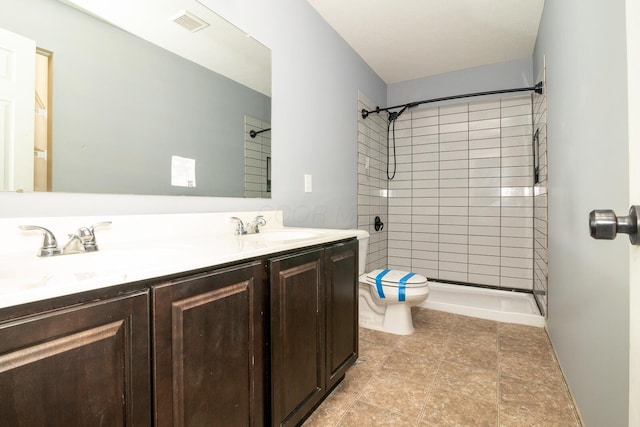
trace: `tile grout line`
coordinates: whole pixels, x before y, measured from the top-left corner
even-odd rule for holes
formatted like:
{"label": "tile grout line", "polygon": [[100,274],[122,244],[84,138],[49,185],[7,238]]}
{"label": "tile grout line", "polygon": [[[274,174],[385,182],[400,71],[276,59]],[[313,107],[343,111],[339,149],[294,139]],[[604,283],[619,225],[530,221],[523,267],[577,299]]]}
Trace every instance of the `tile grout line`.
{"label": "tile grout line", "polygon": [[[445,358],[443,354],[438,363],[438,366],[434,372],[434,377],[431,383],[427,388],[427,394],[423,403],[421,412],[418,418],[417,423],[418,427],[423,420],[426,414],[427,401],[428,401],[435,387],[442,366]],[[443,344],[444,347],[448,346],[448,345],[452,339],[452,335],[454,330],[456,326],[457,320],[447,332],[447,336]]]}
{"label": "tile grout line", "polygon": [[497,328],[496,344],[497,356],[497,380],[496,395],[497,413],[497,417],[496,426],[500,426],[501,412],[501,402],[502,380],[502,369],[500,345],[501,341],[501,331],[500,324],[498,321]]}

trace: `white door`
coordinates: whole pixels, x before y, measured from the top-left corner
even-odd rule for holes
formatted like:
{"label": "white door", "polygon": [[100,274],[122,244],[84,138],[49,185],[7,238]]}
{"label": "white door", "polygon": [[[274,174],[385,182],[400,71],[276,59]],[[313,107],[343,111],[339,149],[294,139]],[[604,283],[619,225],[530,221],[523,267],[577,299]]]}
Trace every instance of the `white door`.
{"label": "white door", "polygon": [[[628,76],[629,142],[629,171],[630,204],[640,205],[640,2],[636,0],[626,0],[626,7]],[[640,427],[640,246],[632,246],[630,250],[630,364],[629,425],[633,427]]]}
{"label": "white door", "polygon": [[0,191],[33,191],[33,185],[34,127],[35,101],[35,62],[36,46],[34,41],[11,32],[0,28]]}

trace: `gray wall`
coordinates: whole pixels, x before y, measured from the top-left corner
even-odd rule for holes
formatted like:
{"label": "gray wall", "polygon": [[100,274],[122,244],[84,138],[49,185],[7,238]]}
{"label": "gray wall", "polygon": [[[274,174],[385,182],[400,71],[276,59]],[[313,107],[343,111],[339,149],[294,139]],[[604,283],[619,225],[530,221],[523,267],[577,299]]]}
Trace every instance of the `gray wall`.
{"label": "gray wall", "polygon": [[[272,91],[273,191],[271,200],[248,200],[236,198],[62,194],[0,194],[0,216],[74,215],[193,212],[237,210],[281,209],[285,211],[285,224],[293,226],[355,227],[357,206],[357,122],[356,118],[357,94],[359,88],[381,106],[386,103],[386,85],[322,19],[307,2],[295,0],[279,0],[268,2],[257,0],[244,0],[233,2],[219,1],[218,12],[272,49],[273,82]],[[304,173],[313,176],[313,193],[304,193]]]}
{"label": "gray wall", "polygon": [[[243,196],[243,166],[244,114],[270,121],[270,101],[268,97],[59,2],[52,0],[0,0],[0,26],[35,40],[38,46],[54,52],[53,115],[54,142],[53,159],[53,189],[62,192]],[[196,159],[197,186],[193,188],[171,186],[171,155]],[[35,10],[47,20],[33,19]]]}
{"label": "gray wall", "polygon": [[610,1],[546,0],[534,56],[534,76],[540,72],[546,54],[548,91],[547,100],[549,250],[549,268],[548,329],[560,362],[587,426],[626,426],[628,418],[629,286],[628,239],[623,235],[614,241],[597,241],[589,238],[587,222],[591,209],[614,209],[621,214],[629,210],[628,192],[627,91],[626,79],[625,4],[623,0]]}
{"label": "gray wall", "polygon": [[533,86],[532,67],[531,57],[523,59],[477,67],[428,77],[389,85],[387,91],[388,105],[395,105],[435,98],[478,92]]}

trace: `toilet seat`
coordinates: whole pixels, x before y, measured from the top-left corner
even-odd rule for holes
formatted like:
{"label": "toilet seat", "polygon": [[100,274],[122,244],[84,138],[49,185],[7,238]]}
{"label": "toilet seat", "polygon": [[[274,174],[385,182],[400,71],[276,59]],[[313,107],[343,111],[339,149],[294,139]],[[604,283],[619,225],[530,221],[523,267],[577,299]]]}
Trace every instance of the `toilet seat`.
{"label": "toilet seat", "polygon": [[428,289],[427,284],[427,280],[424,276],[411,272],[386,269],[382,270],[378,269],[371,272],[366,276],[366,281],[372,288],[372,294],[381,300],[385,300],[389,297],[401,303],[406,301],[407,295],[407,290],[412,291],[420,291],[420,289]]}
{"label": "toilet seat", "polygon": [[[392,287],[401,287],[401,280],[403,286],[409,288],[414,288],[426,286],[428,281],[427,278],[422,275],[400,270],[385,270],[379,269],[371,272],[366,275],[366,282],[376,287],[379,280],[383,286]],[[414,274],[408,278],[407,276],[411,274]],[[387,272],[385,274],[381,275],[383,272]]]}

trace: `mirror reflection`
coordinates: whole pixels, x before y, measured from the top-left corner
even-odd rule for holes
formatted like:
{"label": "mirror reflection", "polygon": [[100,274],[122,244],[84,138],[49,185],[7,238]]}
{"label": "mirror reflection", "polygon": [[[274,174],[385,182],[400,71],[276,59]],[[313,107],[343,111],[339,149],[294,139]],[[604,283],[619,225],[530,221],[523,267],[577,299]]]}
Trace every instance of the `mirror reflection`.
{"label": "mirror reflection", "polygon": [[[0,82],[0,100],[10,100],[0,107],[0,125],[15,132],[4,132],[0,139],[0,187],[6,191],[50,191],[63,192],[246,197],[270,197],[271,128],[270,69],[270,51],[197,2],[174,1],[146,3],[145,8],[164,9],[153,12],[164,17],[158,27],[151,23],[153,16],[131,21],[145,22],[145,28],[135,36],[124,21],[117,27],[57,0],[0,0],[0,80],[9,81],[8,70],[16,69],[14,80],[31,82],[16,90]],[[185,5],[208,25],[194,33],[169,19],[183,13]],[[133,14],[130,0],[104,2],[85,1],[89,3],[107,4],[111,11],[90,11],[115,24],[118,7]],[[20,90],[27,94],[27,101],[18,101]],[[16,115],[8,114],[8,103],[15,106]],[[28,52],[25,59],[17,53],[21,50]],[[209,53],[208,58],[197,58],[202,52]]]}

